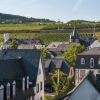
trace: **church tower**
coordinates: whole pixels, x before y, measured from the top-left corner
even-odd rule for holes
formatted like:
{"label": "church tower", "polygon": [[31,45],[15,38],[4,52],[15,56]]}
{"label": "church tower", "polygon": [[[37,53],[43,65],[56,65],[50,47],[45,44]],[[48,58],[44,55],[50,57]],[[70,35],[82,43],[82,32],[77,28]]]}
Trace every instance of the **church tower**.
{"label": "church tower", "polygon": [[70,36],[69,42],[71,42],[78,43],[79,41],[79,36],[75,27],[74,28],[72,34]]}

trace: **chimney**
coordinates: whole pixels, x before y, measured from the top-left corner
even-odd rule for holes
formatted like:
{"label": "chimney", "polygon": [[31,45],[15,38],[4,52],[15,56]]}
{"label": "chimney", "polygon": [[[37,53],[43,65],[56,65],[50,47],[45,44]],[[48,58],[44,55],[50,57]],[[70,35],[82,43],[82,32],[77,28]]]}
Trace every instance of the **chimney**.
{"label": "chimney", "polygon": [[12,96],[13,98],[16,94],[16,83],[17,82],[13,81],[12,86]]}
{"label": "chimney", "polygon": [[99,92],[100,92],[100,74],[96,74],[96,86]]}
{"label": "chimney", "polygon": [[4,100],[4,86],[2,84],[0,87],[0,100]]}
{"label": "chimney", "polygon": [[26,89],[29,89],[29,76],[27,76],[26,79]]}
{"label": "chimney", "polygon": [[10,97],[10,83],[7,83],[6,88],[6,98],[9,99]]}
{"label": "chimney", "polygon": [[9,40],[9,33],[4,33],[4,43]]}
{"label": "chimney", "polygon": [[22,91],[25,91],[25,78],[23,76],[22,81]]}

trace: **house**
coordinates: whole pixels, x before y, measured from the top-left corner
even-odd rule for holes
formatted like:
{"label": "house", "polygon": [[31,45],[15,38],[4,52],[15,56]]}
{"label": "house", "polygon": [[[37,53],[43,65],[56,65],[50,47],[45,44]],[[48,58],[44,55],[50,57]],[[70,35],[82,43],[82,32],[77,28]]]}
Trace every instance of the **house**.
{"label": "house", "polygon": [[74,28],[74,29],[71,35],[70,36],[69,42],[72,43],[80,43],[80,44],[85,46],[86,47],[90,46],[96,39],[95,31],[95,27],[92,34],[91,32],[91,36],[80,36],[79,32],[77,31],[75,27]]}
{"label": "house", "polygon": [[44,100],[44,77],[42,65],[42,60],[41,55],[39,50],[28,50],[22,49],[18,50],[18,49],[16,50],[1,50],[0,53],[0,100]]}
{"label": "house", "polygon": [[99,40],[95,40],[90,46],[89,49],[97,47],[100,47],[100,43]]}
{"label": "house", "polygon": [[59,100],[100,100],[100,74],[97,74],[96,77],[94,76],[92,72],[89,72],[85,78],[84,76],[84,78],[78,86],[77,86],[64,97]]}
{"label": "house", "polygon": [[50,52],[55,56],[59,56],[63,55],[64,52],[67,51],[69,44],[69,42],[53,42],[46,47],[49,52]]}
{"label": "house", "polygon": [[77,55],[76,63],[75,68],[75,75],[76,79],[75,77],[76,83],[77,86],[81,81],[87,74],[89,71],[93,71],[94,75],[96,76],[97,73],[100,73],[100,47],[95,47],[97,48],[93,48],[89,50],[88,50]]}
{"label": "house", "polygon": [[64,73],[67,77],[69,76],[70,68],[70,67],[67,61],[62,58],[53,58],[51,59],[45,59],[44,62],[45,78],[45,83],[49,82],[49,77],[58,69]]}
{"label": "house", "polygon": [[1,49],[6,49],[10,47],[10,43],[14,41],[13,40],[17,41],[15,42],[18,43],[18,49],[40,49],[45,48],[45,44],[44,46],[43,43],[40,39],[12,39],[10,38],[8,33],[5,33],[4,36],[4,42],[2,46],[1,45]]}

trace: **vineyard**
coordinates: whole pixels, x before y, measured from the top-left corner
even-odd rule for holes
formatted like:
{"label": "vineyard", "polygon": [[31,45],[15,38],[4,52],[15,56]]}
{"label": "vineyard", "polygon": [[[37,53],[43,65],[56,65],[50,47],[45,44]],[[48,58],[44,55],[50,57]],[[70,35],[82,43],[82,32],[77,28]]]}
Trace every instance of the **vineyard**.
{"label": "vineyard", "polygon": [[[21,39],[26,38],[31,39],[31,38],[35,39],[35,38],[40,39],[45,43],[43,44],[47,45],[52,42],[64,42],[69,40],[69,36],[71,32],[59,33],[55,32],[55,33],[50,32],[52,33],[48,32],[50,33],[46,32],[45,34],[45,32],[37,33],[33,32],[35,33],[29,32],[33,30],[39,31],[37,30],[39,30],[51,28],[54,29],[52,28],[57,28],[57,24],[55,25],[56,24],[52,25],[53,24],[49,25],[45,25],[33,24],[3,24],[1,25],[0,23],[0,33],[6,33],[4,32],[10,33],[9,31],[13,32],[10,34],[10,38],[16,38],[20,39],[19,38]],[[86,36],[86,37],[91,35],[91,33],[86,32],[88,33],[82,32],[84,33],[79,32],[80,34],[80,36]],[[3,40],[3,34],[0,34],[0,42],[4,41]],[[97,38],[100,39],[100,32],[96,32]],[[60,29],[62,27],[64,27],[64,25],[60,25]],[[93,33],[93,28],[92,31]],[[84,32],[84,29],[83,30]]]}
{"label": "vineyard", "polygon": [[[52,42],[59,42],[57,41],[62,42],[68,41],[69,37],[69,35],[65,33],[48,33],[50,34],[44,33],[39,34],[37,33],[33,33],[35,34],[29,33],[24,33],[20,34],[14,33],[16,34],[10,34],[10,38],[24,39],[26,38],[27,39],[37,39],[35,38],[40,39],[41,39],[45,45],[47,45]],[[2,42],[3,39],[3,34],[0,34],[0,38]]]}

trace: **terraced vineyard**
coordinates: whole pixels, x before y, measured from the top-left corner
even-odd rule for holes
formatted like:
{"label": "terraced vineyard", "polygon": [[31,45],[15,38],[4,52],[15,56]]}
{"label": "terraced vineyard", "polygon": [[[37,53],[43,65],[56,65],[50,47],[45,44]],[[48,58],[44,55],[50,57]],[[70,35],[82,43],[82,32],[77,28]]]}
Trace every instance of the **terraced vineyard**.
{"label": "terraced vineyard", "polygon": [[52,42],[63,42],[68,41],[69,37],[69,35],[65,33],[43,33],[39,34],[37,33],[31,34],[33,33],[27,33],[19,34],[15,33],[17,34],[10,34],[10,37],[13,38],[21,38],[19,39],[26,38],[31,39],[32,38],[36,38],[40,39],[45,43],[43,44],[47,45]]}

